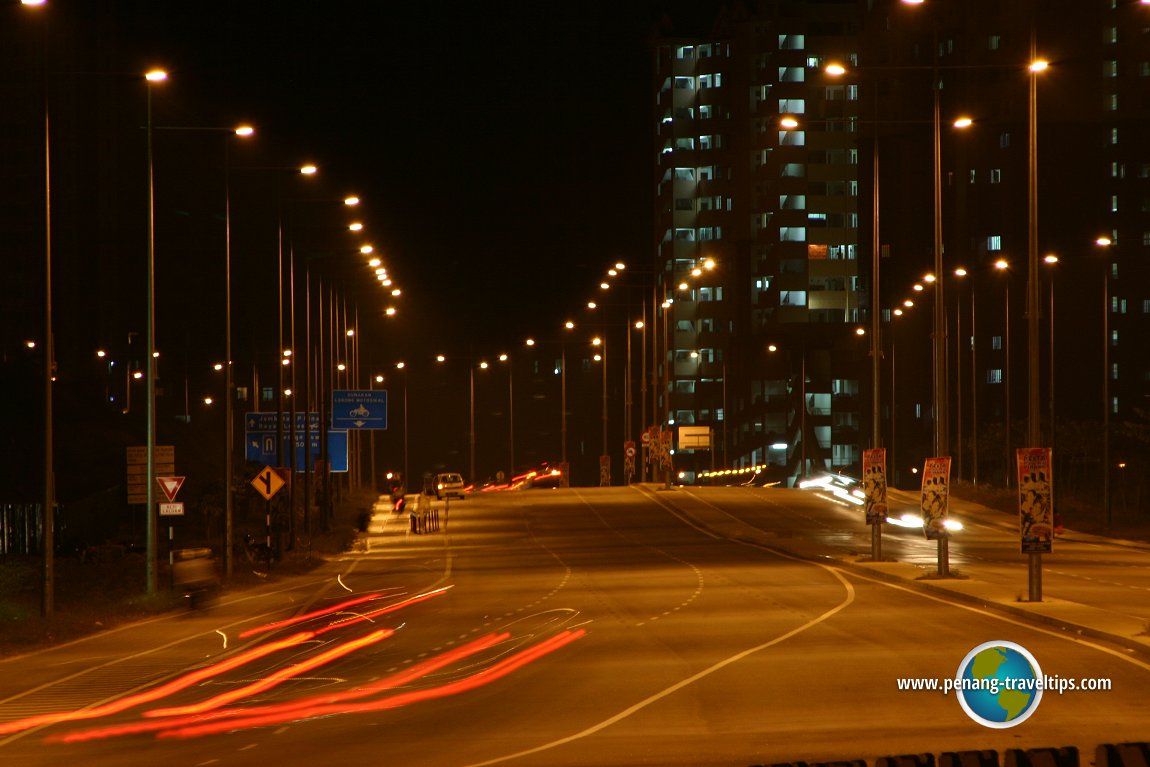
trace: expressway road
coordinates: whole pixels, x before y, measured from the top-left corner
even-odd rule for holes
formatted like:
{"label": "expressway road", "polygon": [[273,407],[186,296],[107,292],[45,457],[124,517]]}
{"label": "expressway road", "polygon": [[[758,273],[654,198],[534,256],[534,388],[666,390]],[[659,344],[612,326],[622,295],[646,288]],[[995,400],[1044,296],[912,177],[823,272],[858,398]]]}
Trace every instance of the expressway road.
{"label": "expressway road", "polygon": [[[379,763],[434,767],[495,764],[544,766],[743,765],[800,760],[821,761],[952,750],[1076,745],[1090,755],[1096,744],[1150,739],[1150,664],[1130,653],[884,580],[808,557],[815,546],[860,547],[867,538],[856,512],[802,491],[715,488],[656,492],[632,487],[491,494],[452,503],[439,533],[407,535],[398,519],[370,538],[367,551],[349,555],[309,578],[279,582],[224,601],[211,612],[141,624],[64,647],[0,663],[0,766],[150,764],[244,766]],[[1112,690],[1047,695],[1035,714],[1017,728],[991,731],[969,720],[952,695],[897,690],[898,678],[950,678],[968,650],[989,640],[1014,640],[1032,652],[1047,675],[1109,679]],[[1007,562],[1011,536],[990,524],[951,548],[963,569]],[[934,546],[908,536],[892,536],[887,554],[928,558]],[[1121,549],[1141,562],[1125,587],[1135,594],[1145,574],[1146,553]],[[1093,581],[1097,593],[1118,588]]]}

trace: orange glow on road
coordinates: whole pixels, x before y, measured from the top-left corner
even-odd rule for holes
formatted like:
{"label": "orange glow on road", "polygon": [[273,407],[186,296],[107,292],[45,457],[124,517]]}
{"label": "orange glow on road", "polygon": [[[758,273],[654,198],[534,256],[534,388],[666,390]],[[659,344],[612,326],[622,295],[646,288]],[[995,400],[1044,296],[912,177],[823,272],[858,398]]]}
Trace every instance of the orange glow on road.
{"label": "orange glow on road", "polygon": [[[471,691],[503,678],[586,635],[585,629],[565,631],[510,655],[457,681],[420,690],[411,690],[378,699],[354,703],[350,701],[400,688],[460,661],[508,641],[512,636],[506,632],[490,634],[421,662],[373,683],[342,692],[318,695],[277,704],[211,710],[210,705],[235,693],[218,696],[199,705],[144,712],[150,720],[96,728],[50,737],[49,741],[73,743],[151,732],[160,738],[185,739],[255,727],[283,724],[324,716],[382,711]],[[342,645],[312,660],[280,672],[282,678],[290,678],[290,672],[298,673],[304,665],[315,666],[337,653],[344,655],[394,632],[382,630],[372,635]],[[160,718],[163,711],[173,712],[172,718]]]}
{"label": "orange glow on road", "polygon": [[343,643],[314,657],[280,670],[251,684],[220,694],[198,704],[162,709],[155,709],[143,712],[144,717],[163,717],[200,714],[213,710],[230,703],[276,687],[283,682],[389,637],[396,632],[391,629],[381,629],[358,639]]}
{"label": "orange glow on road", "polygon": [[312,632],[303,632],[292,636],[239,654],[234,657],[187,674],[156,688],[93,708],[39,715],[0,724],[0,734],[7,734],[50,724],[94,718],[121,712],[137,705],[154,701],[187,688],[219,674],[229,671],[284,649],[296,646],[315,637]]}
{"label": "orange glow on road", "polygon": [[236,720],[219,721],[162,731],[157,734],[158,738],[183,739],[230,731],[242,728],[269,726],[302,719],[333,715],[371,712],[397,708],[419,702],[450,696],[482,687],[504,677],[520,668],[553,652],[585,635],[585,630],[566,631],[539,644],[510,656],[499,663],[456,682],[427,689],[408,692],[378,700],[343,706],[335,705],[321,705],[288,713],[253,716]]}
{"label": "orange glow on road", "polygon": [[312,619],[340,611],[352,606],[380,598],[381,594],[375,593],[343,602],[328,608],[311,612],[292,618],[267,624],[247,630],[238,635],[241,639],[261,633],[264,633],[296,624]]}

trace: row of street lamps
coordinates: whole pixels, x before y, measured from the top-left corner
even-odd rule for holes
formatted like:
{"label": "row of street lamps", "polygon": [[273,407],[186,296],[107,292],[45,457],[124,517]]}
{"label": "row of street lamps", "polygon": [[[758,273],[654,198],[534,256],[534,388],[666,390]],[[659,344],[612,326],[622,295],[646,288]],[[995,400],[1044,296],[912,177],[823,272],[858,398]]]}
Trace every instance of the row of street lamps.
{"label": "row of street lamps", "polygon": [[[235,388],[233,375],[231,278],[232,272],[232,246],[229,144],[232,137],[247,138],[255,132],[249,125],[233,129],[156,126],[153,120],[153,89],[168,80],[168,74],[160,68],[144,73],[146,107],[147,213],[146,304],[145,348],[143,377],[145,382],[146,500],[146,587],[149,594],[156,591],[158,579],[157,559],[156,500],[154,480],[156,469],[156,386],[155,283],[156,249],[154,136],[155,130],[194,130],[227,132],[229,140],[224,145],[225,198],[225,273],[224,277],[225,329],[223,370],[225,374],[225,480],[226,492],[224,557],[226,574],[230,576],[232,571],[231,539],[233,535],[234,407]],[[47,88],[46,53],[42,50],[41,55],[45,84],[41,107],[43,115],[44,235],[44,464],[43,531],[42,613],[46,616],[54,612],[54,516],[55,504],[53,393],[54,372],[52,278],[52,217],[50,107]],[[48,0],[20,0],[24,6],[45,6]],[[41,18],[40,34],[46,40],[47,18]],[[316,172],[315,166],[306,166],[299,171],[308,176]],[[282,255],[281,251],[281,331],[282,335]],[[363,229],[361,224],[351,226],[352,231]],[[278,388],[281,404],[284,387]]]}

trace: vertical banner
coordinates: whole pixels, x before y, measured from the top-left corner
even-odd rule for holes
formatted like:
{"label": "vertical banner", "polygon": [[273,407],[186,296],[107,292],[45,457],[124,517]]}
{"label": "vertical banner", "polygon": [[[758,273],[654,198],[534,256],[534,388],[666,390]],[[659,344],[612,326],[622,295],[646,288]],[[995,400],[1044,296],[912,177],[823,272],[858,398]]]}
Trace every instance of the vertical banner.
{"label": "vertical banner", "polygon": [[887,514],[887,497],[886,454],[885,447],[863,450],[863,479],[864,507],[866,523],[870,525],[880,524],[885,521]]}
{"label": "vertical banner", "polygon": [[1051,448],[1020,448],[1016,450],[1017,462],[1021,547],[1021,553],[1051,553],[1054,528],[1053,507],[1052,453]]}
{"label": "vertical banner", "polygon": [[938,539],[946,534],[945,524],[948,514],[949,480],[951,458],[948,456],[925,459],[921,491],[920,509],[923,521],[924,533],[928,539]]}

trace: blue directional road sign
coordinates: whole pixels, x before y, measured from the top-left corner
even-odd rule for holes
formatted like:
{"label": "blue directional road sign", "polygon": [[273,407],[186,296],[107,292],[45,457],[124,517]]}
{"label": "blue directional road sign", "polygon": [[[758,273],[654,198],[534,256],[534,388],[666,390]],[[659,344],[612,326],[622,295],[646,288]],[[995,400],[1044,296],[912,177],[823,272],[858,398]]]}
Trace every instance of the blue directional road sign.
{"label": "blue directional road sign", "polygon": [[332,395],[332,429],[387,429],[387,390],[333,390]]}
{"label": "blue directional road sign", "polygon": [[[278,413],[274,412],[245,413],[245,460],[273,466],[277,461],[276,438]],[[296,413],[295,428],[295,465],[300,472],[307,466],[312,465],[321,457],[321,434],[319,413]],[[328,454],[332,472],[346,472],[348,468],[348,440],[346,431],[328,429]],[[282,430],[283,446],[282,453],[286,464],[290,459],[291,445],[290,413],[284,413],[284,422]],[[310,449],[305,449],[305,439],[310,436]],[[305,419],[310,420],[310,427]]]}

